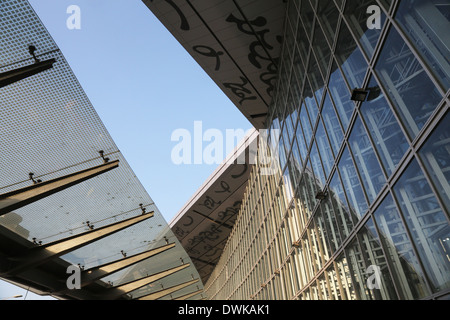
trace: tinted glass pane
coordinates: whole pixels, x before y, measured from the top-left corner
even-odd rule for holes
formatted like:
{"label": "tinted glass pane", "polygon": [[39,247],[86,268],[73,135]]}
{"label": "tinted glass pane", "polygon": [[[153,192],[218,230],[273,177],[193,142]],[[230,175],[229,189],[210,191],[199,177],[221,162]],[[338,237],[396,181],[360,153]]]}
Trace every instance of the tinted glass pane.
{"label": "tinted glass pane", "polygon": [[[376,1],[372,0],[367,0],[365,1],[347,1],[346,5],[345,14],[346,19],[349,24],[351,29],[355,32],[359,42],[369,59],[371,58],[381,33],[382,28],[386,20],[386,17],[383,11],[379,9]],[[382,15],[376,16],[379,11]]]}
{"label": "tinted glass pane", "polygon": [[364,194],[362,190],[357,171],[354,165],[349,152],[348,148],[346,148],[339,163],[339,169],[341,176],[344,188],[349,202],[352,215],[354,221],[358,221],[364,214],[367,211],[368,207]]}
{"label": "tinted glass pane", "polygon": [[333,44],[336,32],[336,29],[339,18],[339,14],[337,9],[334,4],[330,1],[319,1],[317,12],[319,19],[325,34],[330,44]]}
{"label": "tinted glass pane", "polygon": [[329,96],[329,94],[326,94],[322,111],[322,116],[326,130],[329,136],[333,150],[335,155],[337,155],[343,141],[343,135],[341,126],[333,105]]}
{"label": "tinted glass pane", "polygon": [[450,208],[450,113],[447,113],[426,143],[420,151],[420,155],[425,165],[427,171],[431,177],[441,198],[444,202],[446,208]]}
{"label": "tinted glass pane", "polygon": [[318,128],[316,134],[316,140],[321,159],[322,159],[322,163],[325,171],[325,175],[326,179],[327,179],[331,171],[332,167],[334,163],[334,159],[332,151],[330,146],[328,140],[325,130],[321,121],[319,121]]}
{"label": "tinted glass pane", "polygon": [[328,198],[331,199],[332,203],[336,216],[339,225],[339,229],[344,240],[347,237],[353,228],[353,224],[349,209],[340,179],[338,173],[335,173],[333,178],[329,186],[329,194]]}
{"label": "tinted glass pane", "polygon": [[390,92],[390,97],[393,102],[397,112],[403,120],[405,127],[411,138],[415,138],[439,103],[442,97],[426,73],[422,66],[405,43],[396,30],[392,28],[387,39],[376,67],[376,71],[387,91]]}
{"label": "tinted glass pane", "polygon": [[358,117],[356,121],[349,140],[350,147],[351,149],[360,174],[364,185],[365,190],[371,203],[377,195],[386,181],[374,152],[372,145],[363,126],[360,118]]}
{"label": "tinted glass pane", "polygon": [[336,57],[348,83],[351,89],[356,88],[361,88],[368,67],[366,62],[360,50],[356,44],[353,37],[345,24],[341,24],[340,35],[338,41],[339,45],[336,49]]}
{"label": "tinted glass pane", "polygon": [[345,132],[347,130],[352,114],[355,108],[355,104],[351,100],[350,92],[345,82],[339,69],[335,63],[332,69],[332,73],[330,77],[329,86],[329,91],[335,104],[337,111],[343,127]]}
{"label": "tinted glass pane", "polygon": [[414,299],[418,299],[429,294],[424,278],[423,272],[419,264],[417,257],[414,252],[405,227],[397,210],[390,193],[377,210],[374,215],[380,234],[386,255],[392,267],[391,271],[396,282],[396,285],[399,289],[400,298],[409,300]]}
{"label": "tinted glass pane", "polygon": [[410,39],[412,44],[416,47],[445,90],[447,90],[450,86],[450,39],[448,31],[450,28],[450,7],[448,2],[445,4],[444,2],[435,0],[402,0],[397,11],[396,18],[404,31]]}
{"label": "tinted glass pane", "polygon": [[415,244],[426,271],[432,283],[434,291],[439,291],[450,287],[450,271],[449,248],[448,242],[450,238],[450,227],[447,216],[442,212],[437,200],[416,160],[414,160],[394,187],[394,191],[413,238]]}
{"label": "tinted glass pane", "polygon": [[360,110],[367,126],[370,135],[374,142],[376,148],[386,171],[390,176],[408,149],[409,145],[395,117],[375,79],[372,77],[369,85],[370,89],[370,94],[368,100],[362,104]]}

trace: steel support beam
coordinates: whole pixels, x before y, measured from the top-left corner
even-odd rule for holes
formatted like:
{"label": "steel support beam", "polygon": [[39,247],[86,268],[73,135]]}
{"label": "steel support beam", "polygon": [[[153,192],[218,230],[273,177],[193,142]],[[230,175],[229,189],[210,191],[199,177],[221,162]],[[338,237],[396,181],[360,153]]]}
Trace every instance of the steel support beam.
{"label": "steel support beam", "polygon": [[7,270],[5,273],[9,276],[17,274],[25,270],[39,266],[49,260],[63,255],[101,239],[124,229],[143,221],[153,217],[153,212],[151,212],[106,226],[64,239],[45,245],[29,249],[29,251],[21,256],[9,258],[13,265],[11,269]]}
{"label": "steel support beam", "polygon": [[48,60],[40,62],[40,61],[28,66],[23,67],[6,72],[0,73],[0,88],[4,87],[8,85],[24,79],[37,74],[46,70],[51,69],[56,61],[57,60],[53,58]]}
{"label": "steel support beam", "polygon": [[44,198],[87,180],[111,170],[119,166],[119,160],[109,162],[98,166],[61,177],[44,182],[36,183],[34,185],[0,195],[0,216],[4,215],[12,211]]}
{"label": "steel support beam", "polygon": [[185,269],[191,265],[189,264],[185,264],[180,266],[163,271],[143,278],[124,284],[111,288],[112,293],[110,295],[106,294],[105,299],[111,300],[119,298],[121,296],[131,292],[154,282],[177,272]]}
{"label": "steel support beam", "polygon": [[150,294],[142,297],[136,298],[139,300],[155,300],[165,296],[174,292],[182,289],[198,282],[200,280],[198,279],[194,280],[192,280],[188,282],[184,283],[165,289]]}

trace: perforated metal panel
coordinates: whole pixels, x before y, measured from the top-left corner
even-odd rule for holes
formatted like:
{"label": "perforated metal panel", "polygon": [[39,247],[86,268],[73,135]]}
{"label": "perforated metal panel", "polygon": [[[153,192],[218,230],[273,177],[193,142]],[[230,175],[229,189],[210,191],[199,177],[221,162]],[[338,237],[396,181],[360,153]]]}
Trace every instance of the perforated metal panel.
{"label": "perforated metal panel", "polygon": [[[98,151],[103,150],[110,161],[121,160],[118,168],[19,209],[0,217],[0,224],[29,240],[45,244],[90,230],[87,221],[96,228],[141,214],[141,203],[147,212],[154,211],[155,217],[63,256],[64,260],[87,268],[120,259],[123,252],[130,255],[163,245],[168,241],[178,243],[175,248],[159,255],[157,260],[148,260],[108,277],[115,285],[180,265],[180,257],[187,263],[191,261],[169,228],[166,222],[117,147],[57,46],[27,1],[23,0],[6,0],[0,2],[0,73],[31,64],[35,62],[28,50],[29,44],[37,47],[36,56],[42,60],[56,58],[53,68],[0,89],[0,194],[19,189],[33,184],[28,173],[34,173],[34,178],[45,181],[99,165],[104,162]],[[158,282],[166,287],[191,280],[193,276],[199,278],[196,269],[191,267]],[[153,287],[140,289],[139,294],[148,294]],[[197,286],[193,287],[190,292],[198,290]]]}

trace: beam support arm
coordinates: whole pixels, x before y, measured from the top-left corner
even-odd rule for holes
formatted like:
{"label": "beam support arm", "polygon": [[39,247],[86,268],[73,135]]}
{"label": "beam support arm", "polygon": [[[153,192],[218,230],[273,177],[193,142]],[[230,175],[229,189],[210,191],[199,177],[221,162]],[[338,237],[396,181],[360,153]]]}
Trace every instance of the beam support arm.
{"label": "beam support arm", "polygon": [[198,279],[194,280],[193,280],[165,289],[161,290],[142,297],[136,298],[139,300],[155,300],[165,296],[174,292],[182,289],[198,282],[200,280]]}
{"label": "beam support arm", "polygon": [[121,296],[143,287],[154,282],[177,272],[185,269],[191,265],[189,264],[185,264],[180,266],[163,271],[143,278],[124,284],[115,287],[110,290],[112,291],[111,295],[107,295],[105,298],[111,300],[117,299]]}
{"label": "beam support arm", "polygon": [[110,162],[88,169],[44,182],[36,183],[34,185],[0,195],[0,216],[4,215],[12,211],[32,203],[68,188],[72,186],[116,168],[120,165],[117,159],[116,161]]}
{"label": "beam support arm", "polygon": [[151,212],[134,217],[106,226],[64,239],[42,246],[33,248],[23,255],[10,259],[14,266],[5,273],[10,276],[40,265],[51,259],[61,256],[82,247],[108,236],[152,217],[155,213]]}

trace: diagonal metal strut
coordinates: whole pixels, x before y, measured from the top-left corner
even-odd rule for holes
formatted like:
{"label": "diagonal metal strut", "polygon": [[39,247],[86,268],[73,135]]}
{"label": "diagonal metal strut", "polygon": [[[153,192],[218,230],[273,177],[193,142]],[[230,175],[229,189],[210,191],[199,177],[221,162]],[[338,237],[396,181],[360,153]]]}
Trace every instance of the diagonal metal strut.
{"label": "diagonal metal strut", "polygon": [[111,170],[119,166],[119,161],[117,160],[91,168],[51,180],[45,182],[37,183],[31,186],[27,187],[0,195],[0,216],[4,215],[12,211],[44,198],[87,180]]}
{"label": "diagonal metal strut", "polygon": [[111,291],[115,291],[112,294],[107,296],[106,299],[116,299],[123,295],[131,292],[161,279],[177,272],[185,269],[191,265],[189,263],[183,265],[160,272],[146,277],[117,286],[111,289]]}
{"label": "diagonal metal strut", "polygon": [[194,280],[192,280],[188,282],[184,283],[165,289],[150,294],[142,297],[136,298],[139,300],[155,300],[165,296],[174,292],[182,289],[198,282],[200,280],[198,279]]}
{"label": "diagonal metal strut", "polygon": [[22,272],[26,270],[40,265],[51,259],[58,257],[115,233],[152,217],[155,213],[151,212],[134,217],[106,226],[64,239],[42,246],[29,249],[27,253],[10,259],[14,266],[5,273],[8,275],[13,275]]}

